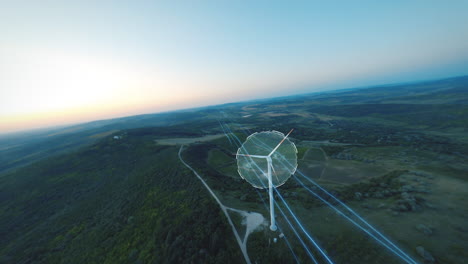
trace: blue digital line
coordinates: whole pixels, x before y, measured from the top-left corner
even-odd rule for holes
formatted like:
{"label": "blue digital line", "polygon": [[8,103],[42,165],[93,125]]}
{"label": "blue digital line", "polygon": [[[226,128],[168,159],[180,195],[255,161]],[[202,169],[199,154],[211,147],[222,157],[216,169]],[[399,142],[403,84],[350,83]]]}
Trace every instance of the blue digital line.
{"label": "blue digital line", "polygon": [[[331,260],[315,241],[308,232],[303,226],[295,215],[290,208],[279,192],[278,192],[276,188],[272,188],[278,193],[276,194],[280,197],[290,213],[292,215],[296,222],[303,232],[312,243],[324,257],[329,263],[334,264]],[[316,260],[306,246],[303,244],[313,260],[316,264]],[[262,170],[256,163],[253,159],[251,159],[253,164],[261,171]],[[293,230],[298,238],[302,241],[302,240],[295,230],[293,228]],[[283,215],[288,222],[289,224],[289,221],[284,213],[283,214]],[[261,177],[254,171],[255,175],[259,178]],[[262,183],[264,188],[266,188],[266,186]],[[247,150],[245,154],[248,154]],[[279,206],[275,203],[277,207]]]}
{"label": "blue digital line", "polygon": [[[417,262],[415,261],[405,253],[398,247],[388,239],[384,235],[378,231],[349,207],[342,202],[337,198],[323,188],[312,180],[303,174],[301,171],[297,170],[298,173],[309,181],[315,185],[335,200],[355,216],[366,225],[380,237],[385,240],[384,242],[372,234],[366,229],[354,221],[324,199],[319,195],[315,193],[304,185],[296,176],[295,179],[301,183],[306,189],[335,210],[358,227],[384,246],[396,255],[405,261],[409,263],[417,264]],[[264,142],[258,142],[262,144]],[[390,245],[384,243],[387,242]]]}
{"label": "blue digital line", "polygon": [[[318,262],[317,261],[308,247],[297,232],[293,225],[292,225],[290,221],[283,211],[276,202],[275,204],[278,209],[279,209],[282,214],[284,219],[285,219],[292,230],[293,232],[299,240],[306,252],[310,257],[314,263],[318,264]],[[258,195],[260,196],[262,201],[264,205],[267,209],[268,211],[268,207],[265,202],[258,190],[256,190]],[[254,173],[259,179],[260,177],[256,171],[254,171]],[[295,256],[295,254],[291,247],[289,246],[294,256]],[[263,182],[262,183],[263,186],[266,190],[267,188]],[[282,233],[284,234],[281,229],[282,228],[279,228]],[[257,167],[256,163],[254,163]],[[296,259],[298,262],[297,258]]]}
{"label": "blue digital line", "polygon": [[291,215],[294,219],[298,225],[304,233],[319,251],[329,263],[333,264],[333,262],[331,260],[321,248],[309,234],[308,232],[300,222],[292,211],[289,206],[278,191],[277,191],[275,187],[274,189],[288,210]]}
{"label": "blue digital line", "polygon": [[[293,232],[299,240],[306,252],[312,260],[314,263],[318,264],[317,260],[315,258],[310,250],[303,240],[297,232],[296,230],[286,215],[276,202],[275,204],[276,206],[280,211],[283,216],[283,217],[287,222]],[[268,211],[268,207],[265,202],[258,190],[256,190],[262,201],[264,205],[267,209]],[[254,172],[255,174],[258,178],[260,177],[257,172]],[[294,250],[293,252],[292,247],[290,247],[291,251],[292,251],[293,255],[295,255]],[[263,186],[266,190],[266,187],[263,183]],[[280,231],[284,234],[281,230],[281,228],[280,227]],[[296,259],[298,262],[297,258]]]}
{"label": "blue digital line", "polygon": [[[277,194],[281,199],[290,213],[293,217],[296,222],[303,232],[308,238],[312,243],[324,257],[328,262],[334,264],[331,260],[315,241],[304,227],[299,220],[292,211],[289,206],[283,198],[276,188],[273,187]],[[288,219],[281,208],[275,203],[276,205],[280,210],[283,215],[283,216],[290,225],[294,232],[301,242],[302,243],[303,243],[302,239],[300,237],[297,233]],[[302,245],[305,246],[305,247],[309,255],[310,255],[314,262],[316,262],[315,258],[313,256],[305,244]],[[264,145],[264,143],[260,141],[258,142],[263,145]],[[236,137],[239,143],[241,141]],[[256,165],[256,162],[252,161],[254,162],[252,163]],[[259,177],[257,173],[254,174],[256,174],[258,178]]]}
{"label": "blue digital line", "polygon": [[[283,214],[286,220],[292,229],[293,231],[299,239],[308,254],[316,264],[317,264],[316,260],[315,259],[305,243],[302,240],[290,222],[287,218],[283,212]],[[291,245],[289,241],[283,231],[280,225],[276,224],[280,232],[283,233],[285,241],[294,258],[296,262],[297,263],[301,263],[300,262]],[[255,189],[262,202],[264,206],[268,211],[268,207],[265,202],[259,191]],[[239,143],[240,144],[241,144],[240,140],[232,133],[232,131],[226,123],[226,129],[230,131],[232,135],[236,138]],[[257,177],[259,177],[257,173],[256,172]],[[237,143],[236,146],[238,146]],[[277,207],[279,207],[278,204]]]}
{"label": "blue digital line", "polygon": [[315,258],[312,253],[307,246],[300,236],[297,232],[293,225],[288,218],[280,206],[276,203],[275,204],[276,206],[280,211],[283,216],[283,217],[287,222],[291,229],[299,240],[303,247],[314,262],[314,263],[318,264],[317,260]]}
{"label": "blue digital line", "polygon": [[[372,234],[366,229],[354,221],[324,199],[319,195],[315,193],[304,185],[296,176],[295,179],[301,183],[306,189],[335,210],[362,230],[368,234],[373,238],[392,252],[403,260],[409,263],[417,264],[417,262],[412,259],[399,248],[373,227],[361,217],[337,198],[307,177],[301,171],[297,170],[298,173],[305,178],[310,181],[335,200],[337,201],[361,221],[368,226],[378,235],[385,240],[385,242],[381,240]],[[289,166],[294,167],[280,154],[283,160],[287,162]],[[265,144],[260,141],[257,142],[263,145]],[[262,147],[258,143],[257,146]],[[281,161],[284,167],[285,164]],[[389,245],[385,244],[386,241]]]}
{"label": "blue digital line", "polygon": [[396,255],[401,258],[407,262],[408,262],[408,259],[404,256],[400,254],[396,251],[393,249],[383,241],[378,238],[372,234],[367,230],[357,223],[334,206],[324,199],[319,195],[314,192],[295,176],[294,175],[295,180],[299,182],[304,188],[315,196],[319,199],[337,212],[342,216],[359,228],[373,238],[378,242],[384,246]]}
{"label": "blue digital line", "polygon": [[218,122],[220,125],[223,132],[229,141],[230,143],[231,146],[233,143],[230,138],[228,134],[226,132],[223,126],[219,120],[218,121]]}
{"label": "blue digital line", "polygon": [[[284,237],[285,240],[288,247],[293,255],[294,259],[295,259],[296,263],[300,263],[300,262],[293,250],[291,245],[289,241],[284,233],[284,232],[279,224],[277,222],[277,226],[280,232],[283,233]],[[292,225],[290,224],[288,219],[285,220],[288,221],[288,222],[294,233],[298,236],[301,241],[302,244],[306,251],[309,251],[307,247],[300,237],[297,234],[297,233]],[[268,211],[268,206],[265,202],[262,196],[258,190],[256,189],[255,189],[263,204],[266,210]],[[310,252],[310,255],[313,260],[314,258]],[[281,210],[278,205],[276,206]]]}
{"label": "blue digital line", "polygon": [[402,258],[407,261],[405,262],[416,264],[418,263],[415,261],[400,249],[393,243],[366,221],[353,210],[345,204],[340,200],[323,188],[308,177],[304,175],[301,171],[297,170],[298,173],[307,180],[314,184],[316,186],[325,193],[331,197],[355,216],[370,228],[389,244],[402,254],[406,258]]}
{"label": "blue digital line", "polygon": [[[300,175],[313,183],[323,191],[346,208],[349,211],[354,215],[358,217],[358,219],[364,223],[368,226],[383,239],[385,240],[385,242],[373,235],[366,229],[362,227],[362,226],[351,219],[334,206],[324,199],[318,194],[315,193],[311,190],[305,186],[305,184],[296,177],[293,177],[310,192],[326,203],[329,206],[338,212],[343,216],[369,235],[388,249],[403,260],[408,263],[418,264],[394,244],[387,239],[384,235],[380,233],[368,223],[361,217],[337,198],[313,181],[306,176],[300,171],[296,170]],[[281,155],[282,159],[281,162],[283,166],[293,166]],[[283,159],[286,163],[288,164],[284,164]],[[388,244],[384,243],[387,242]]]}

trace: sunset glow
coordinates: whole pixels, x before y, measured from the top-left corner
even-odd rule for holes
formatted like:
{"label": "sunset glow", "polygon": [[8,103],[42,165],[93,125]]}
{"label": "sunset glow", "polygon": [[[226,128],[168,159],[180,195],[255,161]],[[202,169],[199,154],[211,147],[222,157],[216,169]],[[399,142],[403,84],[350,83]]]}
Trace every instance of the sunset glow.
{"label": "sunset glow", "polygon": [[14,2],[6,4],[0,13],[2,39],[0,46],[0,133],[146,113],[150,113],[251,99],[310,92],[329,89],[447,77],[465,74],[468,64],[467,4],[462,2],[445,6],[442,2],[427,2],[376,7],[370,1],[361,7],[340,5],[341,13],[334,4],[321,5],[310,3],[302,3],[295,6],[283,6],[276,3],[252,4],[222,4],[178,5],[173,3],[139,4],[130,7],[123,4],[107,5],[78,3],[66,4],[52,1],[45,3],[32,2],[27,5]]}

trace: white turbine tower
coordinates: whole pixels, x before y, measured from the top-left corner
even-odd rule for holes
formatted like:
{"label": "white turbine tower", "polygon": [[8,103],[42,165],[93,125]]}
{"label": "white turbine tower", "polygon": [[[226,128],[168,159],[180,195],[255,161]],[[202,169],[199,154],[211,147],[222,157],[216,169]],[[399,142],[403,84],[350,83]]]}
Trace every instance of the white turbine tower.
{"label": "white turbine tower", "polygon": [[[270,208],[271,222],[270,229],[276,232],[276,228],[274,213],[274,205],[273,188],[284,184],[287,180],[295,171],[297,167],[297,150],[294,144],[288,138],[289,134],[294,130],[292,129],[286,136],[282,133],[277,131],[268,131],[257,133],[250,135],[238,150],[236,156],[238,167],[238,171],[241,177],[257,188],[264,189],[268,185],[269,190]],[[275,178],[271,173],[274,172]]]}

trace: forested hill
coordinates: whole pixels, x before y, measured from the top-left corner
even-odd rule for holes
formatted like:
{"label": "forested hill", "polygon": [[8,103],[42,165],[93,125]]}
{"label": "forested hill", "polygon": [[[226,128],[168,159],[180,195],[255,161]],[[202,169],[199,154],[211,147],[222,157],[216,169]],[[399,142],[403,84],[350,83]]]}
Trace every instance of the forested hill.
{"label": "forested hill", "polygon": [[96,144],[73,153],[59,156],[41,161],[0,177],[0,263],[212,263],[237,263],[242,257],[233,236],[225,234],[232,233],[219,208],[193,175],[179,163],[176,147],[157,146],[151,136],[142,136],[140,132],[137,136],[127,135],[117,140],[112,137],[107,137]]}

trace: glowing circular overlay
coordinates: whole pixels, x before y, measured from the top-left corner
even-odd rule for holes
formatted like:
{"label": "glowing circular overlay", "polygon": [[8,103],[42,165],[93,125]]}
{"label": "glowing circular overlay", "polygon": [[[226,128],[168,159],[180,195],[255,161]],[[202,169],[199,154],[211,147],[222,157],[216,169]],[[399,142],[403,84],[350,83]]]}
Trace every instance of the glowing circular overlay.
{"label": "glowing circular overlay", "polygon": [[[276,131],[265,131],[250,135],[238,150],[236,155],[239,175],[256,188],[268,188],[268,162],[266,157],[272,152],[285,137],[283,133]],[[271,173],[273,186],[278,187],[285,183],[296,170],[297,166],[297,150],[295,145],[287,137],[270,157],[272,162],[272,168]],[[244,156],[242,155],[251,155],[264,156],[264,158],[260,157]]]}

